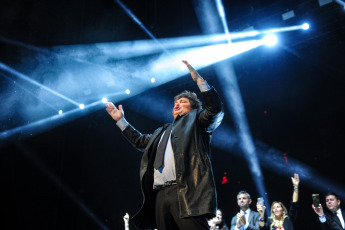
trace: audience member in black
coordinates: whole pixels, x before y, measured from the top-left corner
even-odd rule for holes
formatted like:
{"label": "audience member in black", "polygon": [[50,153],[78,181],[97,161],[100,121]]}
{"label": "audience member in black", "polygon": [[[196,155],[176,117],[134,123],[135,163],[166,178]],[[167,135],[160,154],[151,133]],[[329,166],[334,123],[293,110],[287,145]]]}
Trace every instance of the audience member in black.
{"label": "audience member in black", "polygon": [[323,230],[343,230],[344,228],[344,222],[345,212],[340,208],[340,204],[341,202],[338,195],[332,192],[326,194],[325,198],[326,206],[329,212],[325,213],[324,212],[322,205],[320,204],[319,208],[312,205],[312,207],[317,215],[319,216],[320,223]]}
{"label": "audience member in black", "polygon": [[293,185],[293,194],[292,201],[290,205],[289,213],[286,207],[280,202],[276,201],[272,203],[271,210],[271,215],[265,223],[265,206],[261,207],[261,205],[257,204],[257,208],[260,215],[260,229],[271,230],[294,230],[293,222],[295,221],[297,213],[298,192],[299,180],[299,175],[295,173],[293,178],[291,177]]}

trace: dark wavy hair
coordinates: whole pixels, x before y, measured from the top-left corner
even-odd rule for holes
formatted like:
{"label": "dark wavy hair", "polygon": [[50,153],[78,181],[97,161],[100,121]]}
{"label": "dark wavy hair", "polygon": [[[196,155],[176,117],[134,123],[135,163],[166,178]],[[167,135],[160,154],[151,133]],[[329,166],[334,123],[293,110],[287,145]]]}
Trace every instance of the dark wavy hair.
{"label": "dark wavy hair", "polygon": [[174,103],[177,99],[178,100],[181,98],[188,98],[190,102],[192,110],[193,109],[201,109],[202,107],[202,105],[200,101],[197,97],[197,95],[193,92],[191,92],[186,90],[181,93],[175,96],[174,99]]}
{"label": "dark wavy hair", "polygon": [[335,196],[336,199],[339,200],[339,195],[333,192],[328,192],[325,196],[325,198],[328,196],[332,195]]}

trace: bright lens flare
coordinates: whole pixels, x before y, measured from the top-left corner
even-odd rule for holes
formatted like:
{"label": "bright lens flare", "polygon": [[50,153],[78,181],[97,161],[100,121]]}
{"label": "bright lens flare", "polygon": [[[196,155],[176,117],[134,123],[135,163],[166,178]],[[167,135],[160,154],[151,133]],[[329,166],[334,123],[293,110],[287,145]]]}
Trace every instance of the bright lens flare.
{"label": "bright lens flare", "polygon": [[309,29],[309,24],[308,23],[304,23],[303,25],[302,23],[302,29],[307,30]]}
{"label": "bright lens flare", "polygon": [[265,36],[263,40],[266,45],[269,46],[273,46],[277,44],[277,40],[278,40],[276,35],[272,34],[269,34]]}

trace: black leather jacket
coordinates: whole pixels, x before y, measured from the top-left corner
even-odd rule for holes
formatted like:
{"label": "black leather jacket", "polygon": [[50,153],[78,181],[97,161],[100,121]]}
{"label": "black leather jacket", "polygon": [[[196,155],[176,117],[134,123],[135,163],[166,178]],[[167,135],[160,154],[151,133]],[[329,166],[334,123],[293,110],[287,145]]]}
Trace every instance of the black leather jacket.
{"label": "black leather jacket", "polygon": [[[214,216],[217,208],[217,199],[215,186],[210,159],[210,144],[212,132],[219,126],[224,116],[222,104],[215,90],[213,89],[201,93],[204,103],[205,109],[195,109],[174,121],[171,137],[171,143],[174,154],[178,197],[180,209],[180,218],[203,215]],[[130,125],[123,130],[123,134],[133,145],[137,149],[144,152],[141,162],[140,169],[140,176],[143,195],[143,204],[140,210],[132,219],[136,226],[142,229],[152,228],[156,228],[154,206],[155,208],[155,200],[156,190],[153,189],[153,175],[154,169],[153,164],[158,143],[163,131],[168,124],[155,130],[153,134],[142,134]]]}

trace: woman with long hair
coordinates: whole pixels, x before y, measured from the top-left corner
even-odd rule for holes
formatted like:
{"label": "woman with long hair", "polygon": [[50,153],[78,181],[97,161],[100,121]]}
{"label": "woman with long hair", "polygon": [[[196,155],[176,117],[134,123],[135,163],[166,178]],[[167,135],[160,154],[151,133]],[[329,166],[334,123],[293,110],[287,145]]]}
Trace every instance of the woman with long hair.
{"label": "woman with long hair", "polygon": [[290,202],[290,207],[289,212],[282,202],[274,201],[271,207],[271,214],[265,223],[265,212],[266,206],[261,206],[258,202],[257,207],[258,211],[260,214],[260,221],[259,223],[260,229],[275,230],[294,230],[293,223],[295,220],[297,212],[298,193],[299,179],[299,175],[295,173],[291,178],[293,185],[293,193],[292,202]]}

